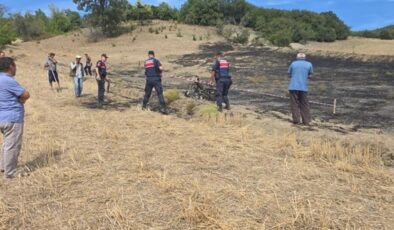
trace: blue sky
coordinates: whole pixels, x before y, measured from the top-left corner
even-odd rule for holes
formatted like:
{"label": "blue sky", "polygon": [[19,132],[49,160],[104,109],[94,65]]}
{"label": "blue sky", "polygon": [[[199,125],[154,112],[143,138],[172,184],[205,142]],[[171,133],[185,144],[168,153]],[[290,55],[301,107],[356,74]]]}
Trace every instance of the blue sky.
{"label": "blue sky", "polygon": [[[373,29],[384,26],[394,24],[394,0],[249,0],[250,3],[260,6],[271,8],[284,9],[288,10],[295,9],[302,9],[314,11],[316,12],[331,11],[335,12],[346,24],[350,26],[352,30],[356,30]],[[37,0],[0,0],[0,4],[5,5],[10,12],[20,12],[33,11],[40,8],[47,12],[48,5],[52,4],[61,9],[67,8],[76,9],[76,7],[71,0]],[[185,0],[143,0],[144,3],[154,4],[158,4],[163,1],[168,3],[173,6],[180,7]],[[135,0],[130,0],[131,4],[135,2]]]}

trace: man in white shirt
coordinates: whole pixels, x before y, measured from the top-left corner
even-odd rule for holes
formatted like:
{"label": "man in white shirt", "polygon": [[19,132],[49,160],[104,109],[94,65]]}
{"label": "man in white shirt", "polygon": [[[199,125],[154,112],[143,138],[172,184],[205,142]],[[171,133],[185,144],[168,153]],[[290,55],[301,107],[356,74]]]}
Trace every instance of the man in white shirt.
{"label": "man in white shirt", "polygon": [[70,65],[71,71],[72,71],[72,75],[74,78],[74,85],[75,95],[76,97],[80,97],[82,93],[83,87],[84,69],[83,65],[81,61],[81,57],[82,56],[78,55],[76,57],[76,62],[72,62]]}

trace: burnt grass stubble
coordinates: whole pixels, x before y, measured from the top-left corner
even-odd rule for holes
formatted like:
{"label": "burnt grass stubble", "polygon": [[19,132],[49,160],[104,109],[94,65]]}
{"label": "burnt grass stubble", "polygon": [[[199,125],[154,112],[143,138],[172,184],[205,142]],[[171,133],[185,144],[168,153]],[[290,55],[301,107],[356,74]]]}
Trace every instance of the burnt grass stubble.
{"label": "burnt grass stubble", "polygon": [[[308,60],[314,64],[314,80],[310,81],[309,100],[323,103],[332,104],[334,99],[337,98],[337,114],[332,114],[332,107],[311,104],[311,110],[313,118],[322,122],[329,122],[335,124],[345,124],[353,126],[353,131],[363,128],[374,128],[394,131],[394,91],[394,63],[384,59],[364,61],[354,58],[308,55]],[[229,95],[232,105],[244,105],[256,108],[258,113],[265,113],[273,111],[289,115],[289,100],[262,95],[266,93],[287,97],[288,77],[287,73],[288,67],[294,59],[296,53],[279,52],[265,47],[236,47],[226,43],[216,43],[200,46],[201,52],[182,56],[171,62],[185,67],[200,66],[210,68],[212,61],[206,61],[211,59],[217,51],[226,52],[226,57],[232,64],[232,71],[233,85]],[[124,87],[135,87],[139,85],[138,89],[143,90],[144,76],[138,71],[114,73],[120,76]],[[189,82],[168,78],[164,78],[163,82],[164,88],[177,88],[182,91],[188,88]],[[200,77],[205,80],[208,73],[202,73]],[[156,97],[154,92],[151,97]]]}
{"label": "burnt grass stubble", "polygon": [[[311,109],[312,114],[315,119],[336,124],[353,124],[355,131],[359,128],[371,128],[394,129],[394,99],[393,95],[394,83],[394,63],[382,60],[365,62],[355,58],[331,57],[308,55],[308,60],[314,64],[314,80],[310,82],[309,100],[332,104],[335,97],[337,101],[337,112],[334,116],[331,107],[328,107],[312,104]],[[293,61],[296,53],[285,53],[262,47],[241,47],[235,48],[228,44],[212,44],[201,46],[202,53],[185,55],[174,62],[184,66],[191,66],[200,64],[202,60],[212,58],[215,52],[220,51],[228,52],[225,57],[232,63],[233,88],[239,88],[230,92],[230,98],[233,104],[256,106],[261,112],[272,111],[289,114],[289,100],[261,95],[267,93],[285,97],[287,93],[288,77],[287,72],[289,64]],[[256,83],[255,78],[263,78],[260,82]]]}

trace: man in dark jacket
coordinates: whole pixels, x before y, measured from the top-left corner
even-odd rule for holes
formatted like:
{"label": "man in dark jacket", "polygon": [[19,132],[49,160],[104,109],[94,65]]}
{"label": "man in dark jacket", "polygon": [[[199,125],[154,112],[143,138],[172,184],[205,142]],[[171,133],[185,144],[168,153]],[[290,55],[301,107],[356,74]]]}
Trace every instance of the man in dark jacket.
{"label": "man in dark jacket", "polygon": [[225,61],[224,56],[222,52],[218,52],[220,53],[217,53],[216,59],[213,65],[212,70],[212,82],[215,81],[216,83],[216,100],[219,112],[222,112],[223,108],[222,109],[223,103],[224,102],[225,104],[225,109],[229,110],[230,108],[230,104],[228,96],[229,91],[232,84],[232,80],[230,74],[230,64],[226,59]]}
{"label": "man in dark jacket", "polygon": [[153,50],[148,52],[149,57],[144,63],[146,79],[145,91],[145,95],[143,101],[143,109],[146,109],[148,103],[153,89],[154,88],[156,92],[159,99],[160,105],[160,112],[164,114],[166,114],[167,113],[165,100],[163,94],[163,89],[161,79],[164,68],[159,60],[155,58],[155,54]]}

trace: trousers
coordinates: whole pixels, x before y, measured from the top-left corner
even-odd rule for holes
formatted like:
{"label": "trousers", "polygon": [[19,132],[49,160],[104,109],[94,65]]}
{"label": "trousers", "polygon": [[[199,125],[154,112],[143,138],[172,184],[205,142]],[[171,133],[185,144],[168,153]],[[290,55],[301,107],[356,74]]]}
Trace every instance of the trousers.
{"label": "trousers", "polygon": [[307,125],[311,122],[310,107],[309,101],[308,98],[308,92],[303,91],[291,90],[290,91],[290,95],[291,109],[293,121],[294,124],[300,123],[302,118],[302,123]]}
{"label": "trousers", "polygon": [[104,102],[105,88],[105,78],[102,77],[100,80],[97,80],[98,88],[98,103],[101,104]]}
{"label": "trousers", "polygon": [[218,106],[221,107],[223,102],[227,105],[225,106],[229,106],[229,100],[228,95],[232,82],[231,78],[219,78],[216,83],[216,101]]}
{"label": "trousers", "polygon": [[74,86],[75,96],[80,97],[82,93],[83,87],[83,80],[82,78],[74,77]]}
{"label": "trousers", "polygon": [[165,106],[165,100],[163,94],[163,89],[161,79],[158,77],[148,77],[146,81],[145,89],[145,93],[143,101],[143,105],[147,105],[151,96],[151,95],[153,88],[154,88],[156,92],[159,99],[160,104],[162,107]]}
{"label": "trousers", "polygon": [[21,150],[22,144],[23,131],[24,123],[0,123],[0,131],[3,135],[4,138],[0,156],[0,169],[4,171],[6,177],[10,177],[13,176],[17,169],[18,158]]}

